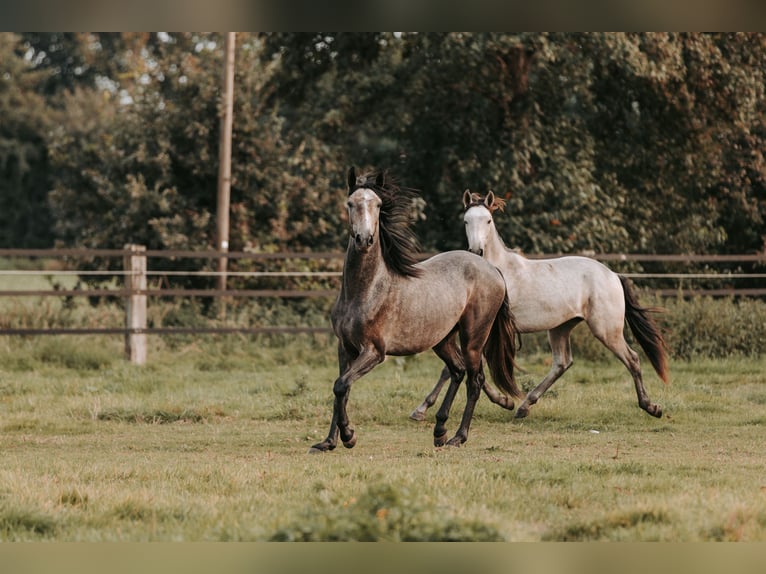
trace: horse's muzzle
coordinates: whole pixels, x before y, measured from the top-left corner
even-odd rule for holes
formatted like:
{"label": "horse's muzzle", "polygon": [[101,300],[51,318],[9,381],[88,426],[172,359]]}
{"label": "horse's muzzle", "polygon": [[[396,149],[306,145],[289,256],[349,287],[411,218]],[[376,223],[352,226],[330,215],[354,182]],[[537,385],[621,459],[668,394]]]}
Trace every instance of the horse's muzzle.
{"label": "horse's muzzle", "polygon": [[469,247],[468,251],[479,256],[483,256],[483,249],[470,249]]}
{"label": "horse's muzzle", "polygon": [[357,233],[354,237],[355,245],[357,249],[361,251],[365,251],[371,247],[374,241],[374,235],[364,235]]}

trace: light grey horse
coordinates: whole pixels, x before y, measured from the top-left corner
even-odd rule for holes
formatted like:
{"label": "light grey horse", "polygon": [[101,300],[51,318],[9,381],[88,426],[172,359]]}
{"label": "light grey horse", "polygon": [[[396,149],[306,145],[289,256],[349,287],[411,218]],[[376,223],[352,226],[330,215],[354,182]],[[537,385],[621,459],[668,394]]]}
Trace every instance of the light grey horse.
{"label": "light grey horse", "polygon": [[[492,213],[503,208],[505,202],[490,191],[485,198],[466,190],[463,196],[465,228],[470,251],[482,256],[501,270],[508,286],[509,301],[519,333],[547,331],[553,360],[550,370],[538,385],[529,393],[516,412],[516,418],[526,417],[531,407],[573,363],[569,334],[578,323],[585,321],[594,336],[618,357],[632,375],[640,407],[652,416],[662,417],[662,408],[650,400],[644,386],[638,355],[628,345],[624,337],[624,325],[626,319],[636,339],[644,350],[658,375],[666,384],[668,376],[666,345],[660,330],[650,315],[655,310],[641,307],[627,279],[613,272],[598,261],[585,257],[569,256],[552,259],[528,259],[506,248],[495,227]],[[410,416],[415,420],[423,420],[426,411],[435,401],[446,379],[444,371],[437,384],[421,405]],[[486,389],[491,398],[496,393],[491,389]]]}
{"label": "light grey horse", "polygon": [[505,283],[499,271],[487,261],[466,251],[445,252],[421,262],[417,259],[417,242],[410,228],[408,194],[384,179],[383,175],[357,177],[352,167],[348,174],[349,195],[347,205],[351,231],[344,265],[341,290],[331,314],[333,328],[338,340],[339,375],[334,384],[334,408],[329,434],[325,440],[311,447],[310,452],[330,451],[336,447],[338,436],[348,449],[357,442],[346,411],[351,385],[383,361],[387,355],[412,355],[431,348],[445,363],[452,382],[436,417],[434,445],[445,445],[447,430],[445,424],[458,387],[467,371],[467,400],[459,430],[446,444],[459,445],[466,441],[475,404],[485,383],[482,360],[484,356],[496,385],[507,394],[520,397],[521,393],[514,380],[515,331],[507,300]]}

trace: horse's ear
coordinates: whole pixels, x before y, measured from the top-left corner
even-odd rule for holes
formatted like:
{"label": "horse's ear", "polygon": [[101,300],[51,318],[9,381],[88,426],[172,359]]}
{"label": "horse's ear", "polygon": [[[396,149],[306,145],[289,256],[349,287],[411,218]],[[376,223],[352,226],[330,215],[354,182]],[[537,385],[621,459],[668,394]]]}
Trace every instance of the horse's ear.
{"label": "horse's ear", "polygon": [[463,201],[464,209],[467,209],[470,204],[471,204],[472,200],[472,195],[469,189],[465,189],[463,196]]}
{"label": "horse's ear", "polygon": [[382,188],[384,184],[385,176],[385,172],[383,171],[379,171],[376,177],[375,183],[377,187]]}
{"label": "horse's ear", "polygon": [[484,204],[490,211],[494,211],[498,207],[494,205],[495,203],[495,196],[493,192],[491,191],[490,190],[484,200]]}
{"label": "horse's ear", "polygon": [[352,166],[348,169],[347,182],[349,194],[354,191],[356,184],[356,177],[355,168]]}

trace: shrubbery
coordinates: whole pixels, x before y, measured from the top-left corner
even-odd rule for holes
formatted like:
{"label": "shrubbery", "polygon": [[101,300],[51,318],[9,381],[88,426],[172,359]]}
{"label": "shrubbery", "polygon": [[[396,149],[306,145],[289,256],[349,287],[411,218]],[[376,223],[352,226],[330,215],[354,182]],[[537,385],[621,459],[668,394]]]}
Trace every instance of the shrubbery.
{"label": "shrubbery", "polygon": [[[662,307],[664,312],[655,316],[665,334],[672,360],[693,360],[697,358],[757,357],[766,355],[766,301],[758,299],[697,297],[689,299],[677,298],[652,299],[647,293],[640,298],[643,305]],[[240,300],[228,307],[225,320],[220,318],[215,308],[206,310],[194,301],[152,302],[149,306],[149,324],[154,327],[206,327],[227,326],[250,327],[295,326],[330,327],[329,310],[332,302],[328,299],[290,300],[262,299]],[[123,312],[118,303],[103,303],[94,307],[81,299],[64,305],[54,304],[54,300],[46,300],[44,305],[17,305],[7,309],[0,316],[0,327],[11,328],[94,327],[120,327]],[[572,342],[575,359],[582,358],[594,360],[611,359],[611,353],[589,333],[587,326],[581,324],[573,331]],[[520,355],[549,354],[546,333],[523,334]],[[280,334],[271,336],[258,335],[259,343],[271,346],[290,345],[297,335]],[[163,341],[172,347],[179,341],[187,341],[195,335],[163,336]],[[39,346],[40,352],[48,353],[55,346],[43,340]],[[626,335],[630,344],[637,350],[640,349],[626,325]],[[93,359],[96,365],[104,361],[100,355]]]}
{"label": "shrubbery", "polygon": [[[690,299],[677,298],[653,299],[645,295],[641,299],[643,305],[663,307],[664,312],[655,316],[664,332],[671,358],[677,360],[691,360],[702,357],[719,358],[738,356],[756,357],[766,355],[766,302],[760,299],[695,297]],[[590,333],[586,325],[580,325],[573,331],[572,342],[575,361],[578,357],[596,360],[611,357],[611,353],[597,340]],[[523,335],[521,354],[550,353],[545,333]],[[639,347],[626,325],[626,335],[630,344],[639,352]]]}
{"label": "shrubbery", "polygon": [[337,495],[328,495],[323,508],[308,513],[298,521],[281,528],[270,537],[271,541],[423,541],[503,541],[502,537],[496,528],[477,520],[451,517],[448,511],[425,503],[417,497],[411,495],[406,488],[396,488],[388,484],[379,483],[370,485],[359,499],[339,500]]}

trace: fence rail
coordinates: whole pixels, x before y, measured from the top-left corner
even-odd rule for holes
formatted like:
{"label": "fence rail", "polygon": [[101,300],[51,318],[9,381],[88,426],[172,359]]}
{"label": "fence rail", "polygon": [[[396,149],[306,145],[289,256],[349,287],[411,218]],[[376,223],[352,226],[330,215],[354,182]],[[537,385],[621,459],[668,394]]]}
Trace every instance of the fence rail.
{"label": "fence rail", "polygon": [[[57,288],[45,289],[0,289],[0,297],[81,297],[118,298],[127,301],[124,327],[20,329],[16,328],[0,328],[0,335],[47,335],[80,334],[123,335],[126,341],[126,355],[134,362],[141,363],[146,360],[146,336],[157,334],[198,334],[208,333],[229,334],[330,333],[329,327],[229,327],[148,327],[146,317],[147,299],[160,297],[243,298],[331,298],[337,294],[337,289],[244,289],[148,287],[148,278],[191,277],[290,278],[336,279],[342,275],[338,270],[312,271],[214,271],[196,268],[188,270],[150,268],[146,261],[153,259],[172,261],[184,260],[214,260],[224,257],[231,260],[266,262],[312,260],[334,262],[336,270],[345,254],[338,252],[287,252],[265,253],[176,250],[150,250],[140,246],[126,246],[125,249],[0,249],[0,258],[83,260],[98,258],[114,258],[122,261],[122,268],[113,270],[41,269],[16,269],[0,270],[0,277],[65,276],[114,278],[123,285],[102,289]],[[649,289],[658,296],[766,297],[766,272],[733,272],[727,269],[719,273],[706,272],[625,272],[621,274],[636,280],[675,280],[687,284],[694,281],[725,281],[729,286],[707,288],[683,286]],[[608,264],[625,262],[646,263],[719,265],[724,264],[748,265],[755,268],[766,267],[766,254],[720,255],[688,254],[605,254],[583,253],[588,256]],[[757,287],[734,287],[730,285],[743,280],[756,280]],[[529,255],[530,258],[556,258],[560,254],[550,255]]]}

